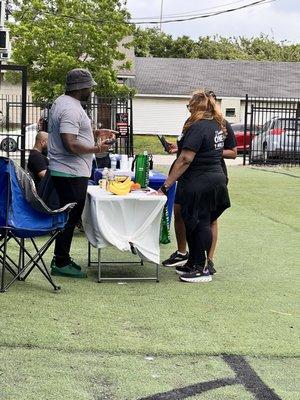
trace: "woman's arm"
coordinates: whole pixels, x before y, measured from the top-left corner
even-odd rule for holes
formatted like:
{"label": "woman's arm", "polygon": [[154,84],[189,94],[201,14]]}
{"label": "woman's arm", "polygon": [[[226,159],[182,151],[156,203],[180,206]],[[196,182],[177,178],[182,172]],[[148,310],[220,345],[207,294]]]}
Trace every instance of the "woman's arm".
{"label": "woman's arm", "polygon": [[177,145],[171,142],[169,142],[167,140],[167,142],[169,148],[168,153],[171,154],[176,154],[178,150],[178,149]]}
{"label": "woman's arm", "polygon": [[[179,156],[175,162],[172,169],[165,182],[163,186],[166,190],[175,183],[182,174],[186,171],[193,160],[195,156],[196,153],[190,150],[182,150],[181,154]],[[158,191],[163,193],[163,191],[159,189],[160,190]]]}
{"label": "woman's arm", "polygon": [[231,149],[224,149],[223,152],[222,157],[226,159],[235,159],[237,156],[237,147],[235,147]]}

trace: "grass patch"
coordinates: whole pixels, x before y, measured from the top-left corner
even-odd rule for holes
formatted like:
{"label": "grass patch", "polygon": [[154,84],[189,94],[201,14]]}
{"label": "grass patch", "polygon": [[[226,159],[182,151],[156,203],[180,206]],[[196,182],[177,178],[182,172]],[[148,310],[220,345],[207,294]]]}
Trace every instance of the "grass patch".
{"label": "grass patch", "polygon": [[[161,143],[156,135],[134,135],[133,138],[134,147],[135,151],[135,154],[142,154],[144,150],[148,151],[149,154],[158,154],[165,155],[169,154],[165,152],[161,144]],[[166,140],[173,143],[176,143],[177,137],[175,136],[165,136]]]}
{"label": "grass patch", "polygon": [[[216,262],[218,274],[211,284],[203,285],[180,284],[174,270],[162,268],[161,283],[137,282],[120,285],[114,282],[96,284],[96,269],[90,269],[88,280],[56,279],[62,286],[61,293],[54,293],[37,271],[25,282],[18,282],[6,293],[0,296],[1,315],[0,348],[1,365],[0,372],[0,398],[11,399],[138,399],[144,396],[207,380],[231,376],[232,372],[218,356],[225,353],[243,355],[266,383],[284,400],[297,400],[295,373],[299,351],[297,330],[299,326],[297,303],[299,284],[298,262],[300,258],[299,243],[300,187],[298,178],[284,174],[242,167],[229,167],[232,207],[220,220],[220,233]],[[253,398],[243,387],[233,386],[217,389],[191,398],[196,399],[230,399],[249,400]],[[84,236],[76,232],[72,254],[85,267],[87,259],[87,246]],[[147,263],[144,268],[119,266],[109,267],[106,273],[147,274],[153,272],[153,266]],[[132,256],[127,254],[121,254],[111,247],[103,250],[103,258],[110,260]],[[172,244],[161,247],[161,259],[166,258],[175,248],[174,232],[172,232]],[[49,263],[52,255],[50,250],[46,258]],[[155,357],[153,361],[146,360],[147,356]]]}

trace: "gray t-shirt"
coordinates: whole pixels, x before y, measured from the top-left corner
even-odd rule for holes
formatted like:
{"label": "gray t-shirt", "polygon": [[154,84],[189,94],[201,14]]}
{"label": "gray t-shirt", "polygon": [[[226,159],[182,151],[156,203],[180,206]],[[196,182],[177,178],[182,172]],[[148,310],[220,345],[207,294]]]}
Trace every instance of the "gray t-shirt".
{"label": "gray t-shirt", "polygon": [[94,144],[94,138],[90,119],[82,107],[80,101],[68,95],[62,95],[56,99],[51,108],[49,113],[48,140],[49,170],[56,171],[81,177],[90,177],[92,166],[93,154],[73,154],[67,151],[63,143],[61,133],[67,133],[76,135],[79,142],[91,148]]}

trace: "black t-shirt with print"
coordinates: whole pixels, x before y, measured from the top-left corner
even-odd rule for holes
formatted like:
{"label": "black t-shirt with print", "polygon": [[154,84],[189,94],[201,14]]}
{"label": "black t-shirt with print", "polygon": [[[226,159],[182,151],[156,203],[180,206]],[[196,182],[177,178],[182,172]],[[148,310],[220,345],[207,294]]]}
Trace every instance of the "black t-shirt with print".
{"label": "black t-shirt with print", "polygon": [[[225,136],[223,149],[232,149],[237,146],[236,140],[233,129],[228,121],[226,121],[226,125],[227,135]],[[193,140],[197,140],[198,136],[195,136],[195,132],[197,129],[194,123],[186,133],[183,137],[183,134],[177,142],[178,150],[178,156],[183,148],[184,143],[183,139],[190,131],[193,126],[192,134]],[[224,173],[227,178],[227,170],[225,162],[221,156],[220,162]],[[219,157],[218,153],[214,153],[214,160],[208,163],[210,165],[216,163],[218,163]],[[205,162],[205,157],[203,159],[203,163],[197,163],[197,165],[207,165],[207,159]],[[210,120],[203,120],[198,122],[213,122]],[[198,153],[198,157],[203,157],[202,153]],[[220,131],[218,124],[217,126],[218,132]],[[201,124],[198,128],[202,129]],[[190,145],[189,141],[186,146]],[[210,156],[206,154],[204,156]],[[189,149],[194,151],[192,148]],[[190,147],[185,147],[188,148]]]}
{"label": "black t-shirt with print", "polygon": [[187,131],[186,131],[178,142],[178,156],[183,149],[191,150],[196,153],[194,159],[190,165],[188,170],[198,169],[199,167],[206,166],[220,165],[224,146],[224,136],[222,131],[216,121],[212,119],[213,120],[202,120],[194,122]]}

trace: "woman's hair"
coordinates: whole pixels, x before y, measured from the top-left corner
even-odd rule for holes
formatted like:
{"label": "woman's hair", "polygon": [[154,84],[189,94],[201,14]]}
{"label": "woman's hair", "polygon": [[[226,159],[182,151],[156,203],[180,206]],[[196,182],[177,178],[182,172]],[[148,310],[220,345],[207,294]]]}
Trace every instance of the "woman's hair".
{"label": "woman's hair", "polygon": [[225,136],[227,135],[226,124],[225,119],[224,119],[219,106],[216,100],[216,96],[213,91],[206,90],[202,89],[194,92],[189,102],[189,110],[191,114],[190,116],[186,121],[183,128],[183,132],[186,132],[193,123],[205,119],[215,119],[218,124],[222,130]]}

